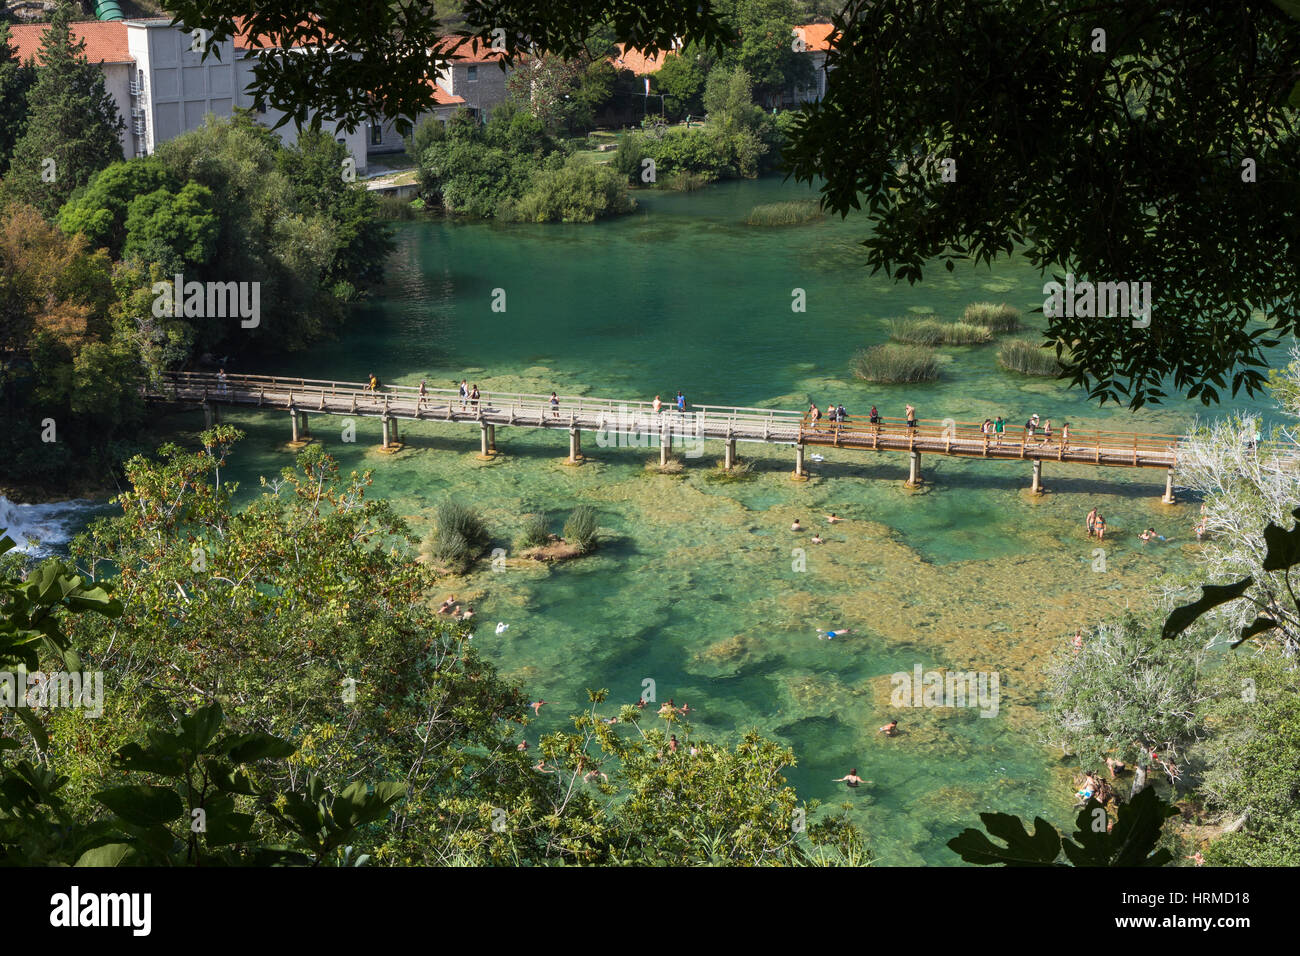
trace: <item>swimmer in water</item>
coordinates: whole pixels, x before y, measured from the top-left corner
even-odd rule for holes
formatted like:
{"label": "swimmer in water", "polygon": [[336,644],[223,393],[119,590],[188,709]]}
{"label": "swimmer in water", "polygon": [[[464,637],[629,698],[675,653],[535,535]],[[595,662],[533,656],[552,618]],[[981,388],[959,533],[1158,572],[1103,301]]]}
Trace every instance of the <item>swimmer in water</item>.
{"label": "swimmer in water", "polygon": [[508,629],[509,625],[500,621],[496,627],[496,634],[501,635]]}
{"label": "swimmer in water", "polygon": [[895,736],[898,722],[895,718],[888,723],[879,728],[878,732],[890,737]]}
{"label": "swimmer in water", "polygon": [[833,524],[845,520],[837,516],[835,513],[831,513],[825,517],[828,523]]}
{"label": "swimmer in water", "polygon": [[520,752],[524,752],[528,750],[529,746],[528,742],[525,739],[518,744],[516,749]]}
{"label": "swimmer in water", "polygon": [[828,639],[828,640],[851,633],[850,629],[844,628],[836,630],[829,630],[823,631],[819,629],[817,632],[820,639]]}
{"label": "swimmer in water", "polygon": [[454,595],[450,595],[440,606],[437,611],[438,614],[449,614],[456,605],[456,600]]}
{"label": "swimmer in water", "polygon": [[803,530],[801,525],[799,519],[796,518],[791,527],[791,531],[795,532],[799,532]]}
{"label": "swimmer in water", "polygon": [[545,773],[552,773],[557,772],[553,769],[548,769],[545,765],[544,760],[539,760],[538,764],[534,765],[533,769]]}
{"label": "swimmer in water", "polygon": [[818,544],[824,543],[824,539],[818,534],[814,534],[814,535],[811,539],[811,543]]}
{"label": "swimmer in water", "polygon": [[864,782],[858,773],[856,768],[852,768],[846,776],[832,780],[832,782],[845,782],[849,788],[856,788]]}
{"label": "swimmer in water", "polygon": [[683,716],[690,712],[691,708],[689,708],[688,704],[684,702],[679,709],[679,713]]}
{"label": "swimmer in water", "polygon": [[548,703],[542,699],[538,699],[540,700],[532,702],[528,705],[534,710],[535,715],[539,715],[540,711],[540,707]]}
{"label": "swimmer in water", "polygon": [[669,743],[669,749],[673,752],[678,752],[679,744],[674,733],[670,738]]}

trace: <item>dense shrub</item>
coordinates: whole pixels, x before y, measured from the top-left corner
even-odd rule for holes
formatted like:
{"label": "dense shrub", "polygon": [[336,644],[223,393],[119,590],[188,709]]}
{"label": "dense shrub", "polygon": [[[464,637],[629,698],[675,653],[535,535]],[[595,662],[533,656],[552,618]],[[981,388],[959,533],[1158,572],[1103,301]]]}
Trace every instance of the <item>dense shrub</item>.
{"label": "dense shrub", "polygon": [[908,383],[933,381],[938,378],[938,364],[932,349],[911,345],[882,344],[858,352],[851,361],[851,368],[856,376],[867,381],[882,383]]}
{"label": "dense shrub", "polygon": [[517,200],[505,200],[497,212],[497,217],[509,221],[544,222],[591,222],[600,217],[630,212],[636,204],[629,196],[625,179],[608,166],[578,162],[573,162],[557,170],[542,169],[534,173],[528,190]]}

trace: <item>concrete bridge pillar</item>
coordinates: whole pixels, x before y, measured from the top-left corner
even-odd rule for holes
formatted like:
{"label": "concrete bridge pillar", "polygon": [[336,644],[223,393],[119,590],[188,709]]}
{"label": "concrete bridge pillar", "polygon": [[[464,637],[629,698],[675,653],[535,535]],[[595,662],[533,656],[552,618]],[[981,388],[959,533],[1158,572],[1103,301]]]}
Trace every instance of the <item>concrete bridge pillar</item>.
{"label": "concrete bridge pillar", "polygon": [[801,481],[807,480],[808,476],[805,467],[805,445],[800,442],[795,444],[796,452],[795,472],[791,475],[792,479]]}
{"label": "concrete bridge pillar", "polygon": [[381,449],[387,450],[390,446],[389,418],[386,415],[381,417],[382,439]]}
{"label": "concrete bridge pillar", "polygon": [[570,446],[568,463],[572,464],[576,464],[580,463],[582,459],[581,450],[580,429],[576,426],[571,426],[569,430],[570,441],[568,446]]}
{"label": "concrete bridge pillar", "polygon": [[1161,500],[1163,504],[1175,504],[1176,500],[1173,487],[1174,469],[1167,469],[1165,489],[1164,494]]}
{"label": "concrete bridge pillar", "polygon": [[725,440],[724,451],[724,470],[729,471],[735,467],[736,461],[736,442],[734,438],[729,438]]}
{"label": "concrete bridge pillar", "polygon": [[295,445],[299,443],[299,415],[296,409],[290,408],[291,424],[291,443]]}
{"label": "concrete bridge pillar", "polygon": [[496,453],[495,440],[495,425],[489,424],[487,427],[488,454],[494,455]]}
{"label": "concrete bridge pillar", "polygon": [[671,445],[671,432],[667,420],[667,416],[663,416],[660,425],[660,467],[666,467],[669,460]]}
{"label": "concrete bridge pillar", "polygon": [[212,428],[216,422],[215,411],[215,407],[211,404],[204,402],[203,407],[205,428]]}
{"label": "concrete bridge pillar", "polygon": [[1044,488],[1042,482],[1042,460],[1034,460],[1033,463],[1031,492],[1035,495],[1040,495],[1044,493]]}
{"label": "concrete bridge pillar", "polygon": [[311,441],[311,435],[309,426],[308,415],[306,411],[300,411],[300,430],[302,438],[306,441]]}
{"label": "concrete bridge pillar", "polygon": [[906,483],[906,487],[912,488],[917,487],[924,481],[921,475],[921,456],[920,452],[914,450],[909,453],[909,477]]}
{"label": "concrete bridge pillar", "polygon": [[485,423],[480,422],[480,458],[485,459],[491,457],[491,444],[489,438],[489,426]]}

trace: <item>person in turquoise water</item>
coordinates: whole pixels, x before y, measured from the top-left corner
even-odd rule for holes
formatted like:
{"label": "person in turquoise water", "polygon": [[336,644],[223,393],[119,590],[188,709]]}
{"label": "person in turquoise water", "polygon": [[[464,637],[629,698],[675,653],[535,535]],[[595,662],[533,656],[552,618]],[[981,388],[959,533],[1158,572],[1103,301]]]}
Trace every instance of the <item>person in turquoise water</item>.
{"label": "person in turquoise water", "polygon": [[848,788],[856,788],[865,781],[859,776],[856,768],[852,768],[844,777],[833,779],[832,782],[844,782]]}
{"label": "person in turquoise water", "polygon": [[831,640],[851,633],[850,629],[845,628],[841,628],[836,630],[818,630],[819,639],[824,639]]}

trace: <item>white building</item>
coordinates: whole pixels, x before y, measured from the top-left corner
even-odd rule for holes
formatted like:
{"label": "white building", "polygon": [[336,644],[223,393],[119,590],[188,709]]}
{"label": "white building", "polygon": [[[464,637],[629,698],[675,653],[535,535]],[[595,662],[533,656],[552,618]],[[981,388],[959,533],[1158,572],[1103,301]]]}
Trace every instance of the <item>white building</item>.
{"label": "white building", "polygon": [[[202,125],[207,114],[226,117],[237,107],[251,110],[270,128],[284,115],[276,110],[258,111],[247,89],[253,81],[254,55],[246,37],[238,36],[220,43],[208,43],[212,50],[206,58],[195,47],[195,36],[172,27],[168,18],[104,22],[87,21],[70,24],[74,39],[84,41],[87,61],[101,65],[106,87],[127,125],[121,137],[124,154],[127,158],[152,154],[158,145]],[[465,61],[452,64],[433,82],[436,107],[428,114],[445,121],[460,107],[482,112],[505,99],[505,77],[496,62],[500,55],[462,48]],[[322,122],[322,128],[330,132],[355,158],[359,175],[367,172],[368,156],[401,151],[405,144],[391,123],[363,123],[351,134],[332,122]],[[37,58],[46,24],[11,25],[11,43],[23,61]],[[285,144],[296,142],[297,129],[291,121],[275,130]]]}

